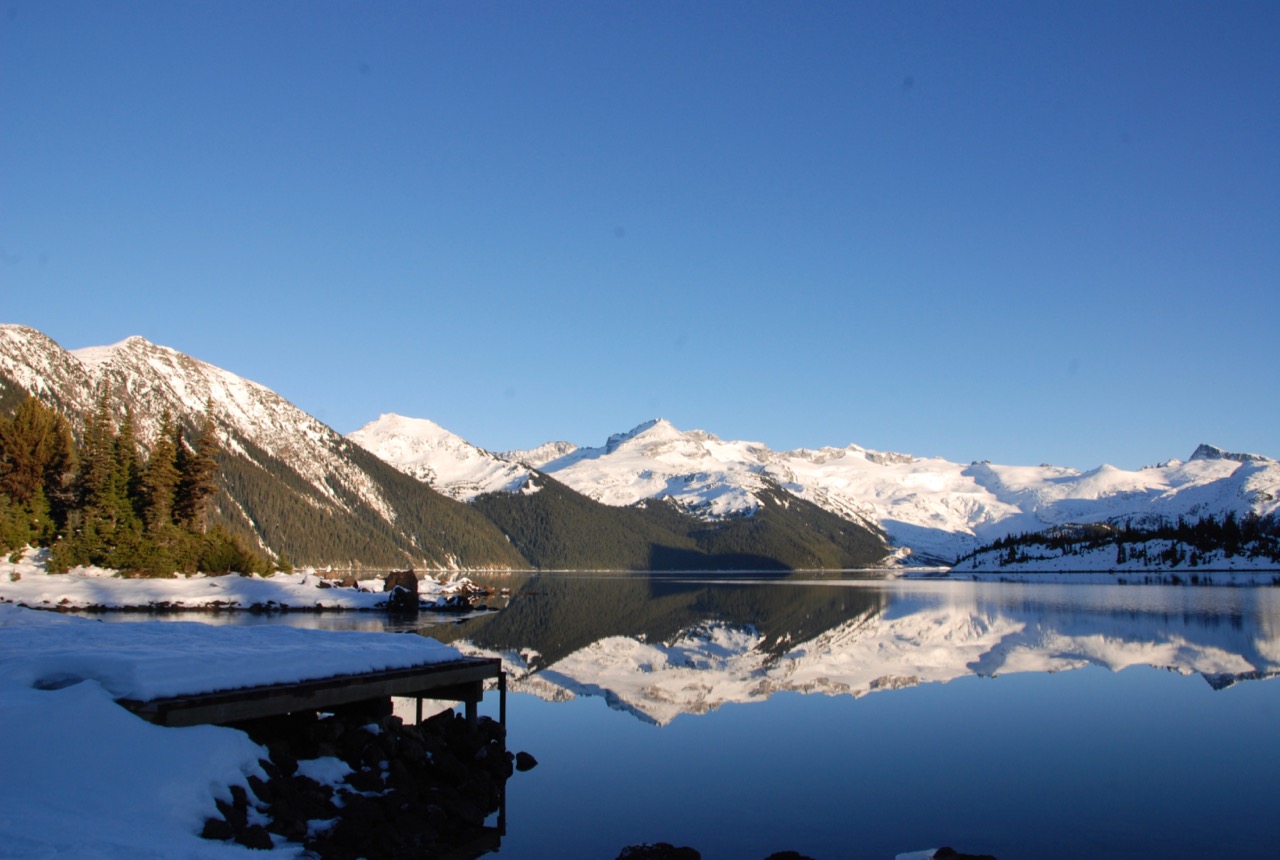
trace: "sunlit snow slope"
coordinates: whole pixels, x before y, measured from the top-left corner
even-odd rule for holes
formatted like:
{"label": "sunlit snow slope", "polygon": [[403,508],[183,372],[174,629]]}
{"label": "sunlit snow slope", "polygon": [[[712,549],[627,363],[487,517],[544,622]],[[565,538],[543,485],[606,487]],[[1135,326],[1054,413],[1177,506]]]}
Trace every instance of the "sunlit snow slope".
{"label": "sunlit snow slope", "polygon": [[457,499],[468,500],[482,493],[515,490],[523,486],[531,473],[529,468],[480,449],[429,420],[408,418],[392,414],[384,414],[376,420],[349,434],[347,438],[404,472]]}
{"label": "sunlit snow slope", "polygon": [[[660,418],[610,438],[604,446],[578,448],[562,443],[499,456],[551,474],[575,490],[609,505],[630,505],[645,499],[669,498],[708,518],[750,514],[759,507],[758,493],[774,482],[796,495],[852,521],[880,525],[897,547],[910,550],[916,560],[948,563],[977,546],[1011,533],[1040,530],[1060,524],[1167,517],[1277,512],[1280,501],[1280,463],[1257,455],[1230,454],[1202,445],[1191,457],[1129,472],[1107,465],[1085,472],[1054,466],[1007,466],[986,462],[967,464],[869,450],[856,446],[776,452],[757,442],[727,442],[701,430],[682,431]],[[427,467],[446,473],[443,455],[425,462],[393,458],[388,461],[404,470]]]}

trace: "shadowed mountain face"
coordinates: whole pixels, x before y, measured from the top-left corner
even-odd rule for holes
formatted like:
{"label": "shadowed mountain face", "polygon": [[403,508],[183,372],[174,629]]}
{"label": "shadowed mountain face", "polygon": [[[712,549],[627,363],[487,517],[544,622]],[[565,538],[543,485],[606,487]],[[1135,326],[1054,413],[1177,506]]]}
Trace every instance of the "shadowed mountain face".
{"label": "shadowed mountain face", "polygon": [[337,565],[528,568],[528,564],[491,522],[469,506],[448,498],[393,468],[263,386],[183,354],[136,337],[111,346],[69,352],[39,332],[20,326],[0,326],[0,402],[12,403],[31,393],[63,413],[78,433],[103,397],[116,422],[129,410],[143,450],[152,446],[166,413],[192,433],[209,419],[219,440],[219,487],[211,518],[275,557],[284,554],[297,563]]}
{"label": "shadowed mountain face", "polygon": [[1216,689],[1280,674],[1280,594],[1274,589],[1142,588],[949,583],[918,584],[787,575],[749,580],[675,577],[542,575],[510,581],[514,592],[506,610],[455,626],[430,628],[430,634],[480,652],[502,655],[518,689],[554,700],[594,694],[647,722],[666,723],[682,713],[703,713],[725,703],[760,701],[781,690],[858,696],[969,676],[1061,671],[1095,665],[1115,671],[1141,664],[1201,676]]}
{"label": "shadowed mountain face", "polygon": [[[270,555],[310,565],[492,569],[642,570],[852,568],[882,564],[889,552],[882,533],[862,522],[851,522],[762,481],[757,515],[711,523],[666,501],[629,509],[605,505],[539,473],[479,451],[428,422],[386,419],[376,440],[358,433],[348,440],[265,387],[171,349],[134,337],[113,345],[69,352],[41,333],[25,327],[0,325],[0,415],[31,393],[65,414],[79,431],[102,398],[118,422],[129,411],[142,449],[152,446],[166,413],[190,432],[211,423],[221,450],[212,519]],[[415,457],[411,469],[395,468],[379,457]],[[454,496],[438,493],[433,480]]]}

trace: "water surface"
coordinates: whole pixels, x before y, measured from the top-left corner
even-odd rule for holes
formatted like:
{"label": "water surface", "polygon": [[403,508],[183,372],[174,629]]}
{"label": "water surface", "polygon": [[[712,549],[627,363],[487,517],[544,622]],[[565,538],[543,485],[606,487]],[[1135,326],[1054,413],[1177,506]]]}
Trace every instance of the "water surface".
{"label": "water surface", "polygon": [[[511,675],[508,719],[511,748],[532,751],[541,765],[509,781],[503,857],[563,856],[612,858],[628,843],[664,841],[697,847],[705,858],[751,858],[790,848],[817,858],[892,858],[896,853],[946,845],[1002,858],[1273,857],[1280,842],[1280,682],[1280,589],[911,582],[796,574],[765,578],[554,575],[499,577],[513,593],[504,610],[461,620],[428,615],[412,626],[472,653],[502,655]],[[221,615],[219,621],[371,628],[385,623],[380,615],[351,614]]]}

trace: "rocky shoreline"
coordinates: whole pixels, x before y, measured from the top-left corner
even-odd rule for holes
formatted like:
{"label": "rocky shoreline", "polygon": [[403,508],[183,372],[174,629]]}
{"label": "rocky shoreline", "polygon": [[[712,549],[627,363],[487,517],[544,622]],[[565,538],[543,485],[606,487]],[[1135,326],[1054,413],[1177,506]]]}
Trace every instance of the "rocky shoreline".
{"label": "rocky shoreline", "polygon": [[[347,860],[482,854],[498,848],[505,823],[505,784],[515,771],[531,769],[537,763],[529,754],[507,752],[500,724],[484,716],[474,724],[448,710],[411,726],[369,704],[326,715],[304,712],[237,725],[268,750],[270,757],[259,762],[267,778],[249,777],[249,790],[233,786],[231,802],[218,801],[219,816],[207,819],[201,835],[208,839],[231,840],[251,848],[268,849],[284,841],[303,845],[310,854],[323,860]],[[304,765],[319,760],[337,780],[328,783],[307,775]],[[486,824],[496,813],[497,827]]]}

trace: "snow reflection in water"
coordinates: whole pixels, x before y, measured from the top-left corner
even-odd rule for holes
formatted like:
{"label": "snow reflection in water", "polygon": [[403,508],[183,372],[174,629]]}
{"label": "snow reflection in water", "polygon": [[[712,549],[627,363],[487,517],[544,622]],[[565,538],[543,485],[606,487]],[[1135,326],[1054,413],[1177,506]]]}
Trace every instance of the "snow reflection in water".
{"label": "snow reflection in water", "polygon": [[[423,617],[423,632],[476,653],[501,655],[512,676],[509,716],[513,747],[534,751],[543,765],[511,783],[504,857],[615,856],[623,844],[659,840],[696,846],[706,858],[757,857],[791,848],[818,858],[875,857],[943,844],[1002,857],[1269,856],[1280,836],[1275,816],[1280,684],[1266,682],[1280,671],[1280,589],[1025,585],[884,581],[798,574],[759,580],[623,576],[506,576],[499,582],[514,589],[508,609],[464,620]],[[270,622],[346,628],[381,623],[379,616],[296,614],[270,618]]]}

